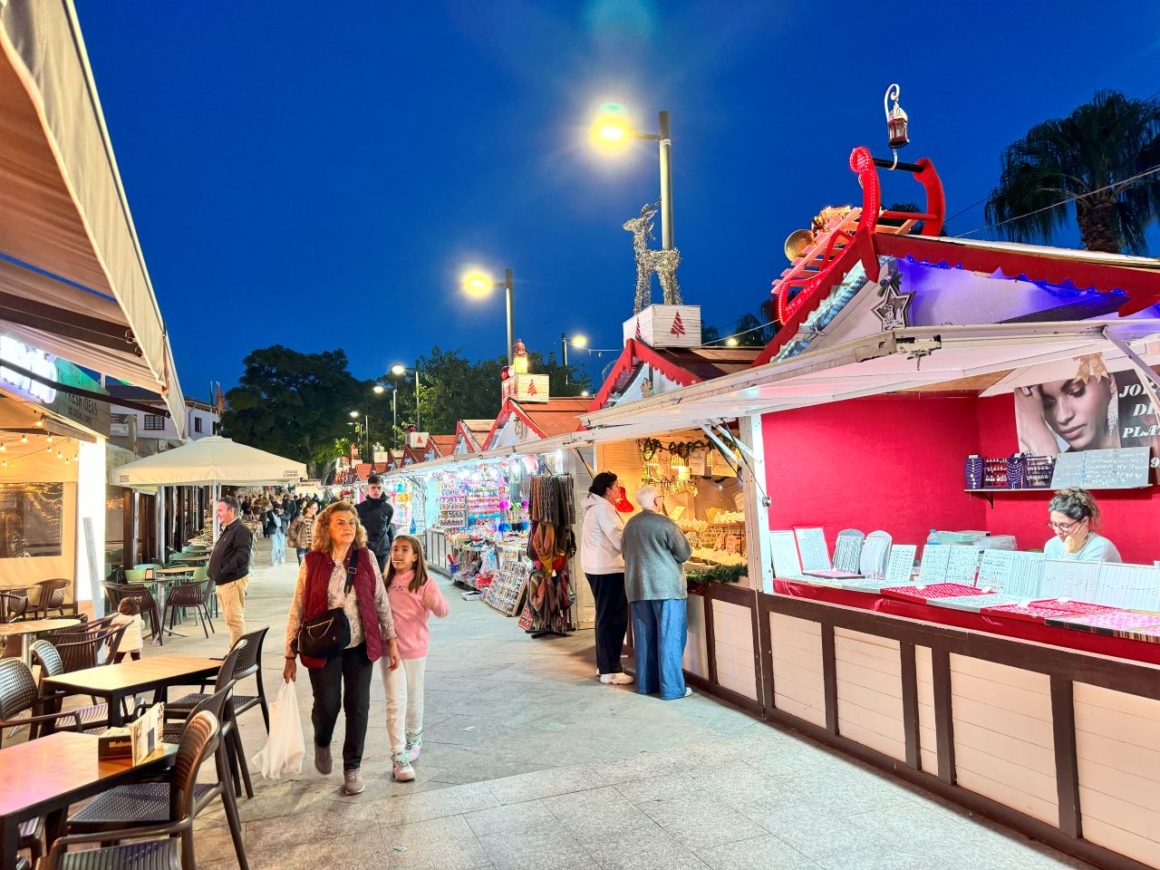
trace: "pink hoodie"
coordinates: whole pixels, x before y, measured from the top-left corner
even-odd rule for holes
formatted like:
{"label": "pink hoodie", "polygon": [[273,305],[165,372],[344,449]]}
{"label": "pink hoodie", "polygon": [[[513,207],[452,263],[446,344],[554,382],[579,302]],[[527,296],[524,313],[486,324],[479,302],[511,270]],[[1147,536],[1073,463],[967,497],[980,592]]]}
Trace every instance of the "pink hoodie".
{"label": "pink hoodie", "polygon": [[439,617],[446,617],[449,612],[449,606],[433,578],[429,577],[426,583],[416,592],[409,591],[408,584],[414,579],[414,571],[396,573],[387,590],[397,636],[400,656],[404,659],[417,659],[427,656],[429,640],[428,611]]}

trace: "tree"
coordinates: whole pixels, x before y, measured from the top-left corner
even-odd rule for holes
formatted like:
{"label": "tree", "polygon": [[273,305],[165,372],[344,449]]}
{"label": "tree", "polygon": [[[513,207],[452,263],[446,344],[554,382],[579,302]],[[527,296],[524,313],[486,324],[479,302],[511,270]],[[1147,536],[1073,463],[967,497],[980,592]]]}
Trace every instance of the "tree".
{"label": "tree", "polygon": [[276,344],[268,348],[254,350],[244,360],[245,369],[238,386],[226,393],[227,408],[222,417],[222,432],[236,441],[310,464],[313,472],[333,458],[336,442],[350,443],[353,439],[350,411],[362,409],[370,392],[370,383],[358,380],[349,373],[347,356],[342,349],[314,354],[304,354]]}
{"label": "tree", "polygon": [[1092,251],[1146,253],[1145,228],[1160,215],[1160,172],[1138,177],[1160,164],[1160,100],[1137,100],[1111,90],[1097,92],[1092,101],[1075,109],[1067,118],[1044,121],[1003,151],[1001,179],[986,203],[986,223],[1014,241],[1049,241],[1056,231],[1066,224],[1073,205],[1084,248]]}
{"label": "tree", "polygon": [[766,322],[753,314],[743,314],[737,321],[733,333],[739,346],[762,347],[769,342],[769,334]]}

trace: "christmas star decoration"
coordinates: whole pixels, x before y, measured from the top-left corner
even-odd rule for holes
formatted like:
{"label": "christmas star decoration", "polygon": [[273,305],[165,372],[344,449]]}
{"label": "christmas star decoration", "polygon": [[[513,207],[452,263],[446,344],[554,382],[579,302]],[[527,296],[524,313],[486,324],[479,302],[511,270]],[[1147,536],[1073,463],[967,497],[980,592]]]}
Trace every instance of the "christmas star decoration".
{"label": "christmas star decoration", "polygon": [[901,294],[892,286],[887,286],[884,297],[880,303],[873,308],[873,312],[881,322],[883,331],[904,328],[910,325],[908,321],[908,311],[914,293]]}

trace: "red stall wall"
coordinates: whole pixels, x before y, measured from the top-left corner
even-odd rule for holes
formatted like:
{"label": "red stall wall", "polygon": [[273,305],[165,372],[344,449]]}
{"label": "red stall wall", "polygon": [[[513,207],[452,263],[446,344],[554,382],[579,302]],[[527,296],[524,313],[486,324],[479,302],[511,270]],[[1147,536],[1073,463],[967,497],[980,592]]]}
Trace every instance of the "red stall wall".
{"label": "red stall wall", "polygon": [[[1104,517],[1103,533],[1117,546],[1125,562],[1149,564],[1160,557],[1160,491],[1154,487],[1144,490],[1097,491],[1095,495]],[[1000,494],[994,495],[994,509],[987,508],[986,529],[995,534],[1015,534],[1020,549],[1041,549],[1051,533],[1045,526],[1050,492]],[[1012,395],[1003,395],[978,400],[979,447],[984,456],[1006,456],[1018,449]]]}
{"label": "red stall wall", "polygon": [[823,526],[831,549],[838,531],[851,527],[867,533],[879,529],[890,532],[896,542],[923,545],[932,527],[946,530],[985,529],[989,507],[983,498],[964,493],[963,461],[968,455],[980,452],[976,397],[921,394],[900,395],[853,400],[763,416],[767,492],[770,497],[769,521],[771,529],[791,529],[796,526]]}

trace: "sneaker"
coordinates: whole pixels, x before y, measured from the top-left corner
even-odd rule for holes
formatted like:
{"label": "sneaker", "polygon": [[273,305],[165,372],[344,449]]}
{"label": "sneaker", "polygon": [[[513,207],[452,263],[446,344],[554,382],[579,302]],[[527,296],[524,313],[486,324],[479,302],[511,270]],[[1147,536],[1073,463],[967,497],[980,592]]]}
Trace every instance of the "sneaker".
{"label": "sneaker", "polygon": [[413,742],[409,741],[406,743],[404,752],[407,756],[409,762],[413,763],[419,759],[421,751],[421,744],[419,740]]}
{"label": "sneaker", "polygon": [[401,782],[410,782],[415,780],[415,774],[407,754],[405,751],[395,756],[393,764],[393,775],[395,780]]}
{"label": "sneaker", "polygon": [[314,764],[316,769],[320,774],[327,775],[332,772],[332,760],[330,746],[315,746],[315,757]]}
{"label": "sneaker", "polygon": [[631,675],[621,672],[613,672],[615,673],[603,674],[600,677],[600,682],[604,684],[617,685],[626,685],[634,683],[634,679]]}
{"label": "sneaker", "polygon": [[362,793],[365,787],[360,771],[358,768],[344,771],[344,793],[348,795],[356,795]]}

